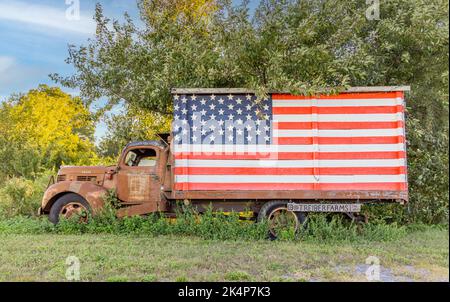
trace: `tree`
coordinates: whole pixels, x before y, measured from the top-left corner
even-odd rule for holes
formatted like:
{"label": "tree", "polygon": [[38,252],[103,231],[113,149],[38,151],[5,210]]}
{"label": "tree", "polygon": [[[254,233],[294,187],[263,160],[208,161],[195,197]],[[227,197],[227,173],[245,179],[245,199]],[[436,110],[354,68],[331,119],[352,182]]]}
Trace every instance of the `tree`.
{"label": "tree", "polygon": [[115,161],[127,143],[134,141],[154,140],[158,138],[156,134],[170,132],[170,125],[171,119],[167,115],[163,115],[156,113],[145,112],[131,108],[130,108],[123,114],[118,114],[105,117],[108,130],[107,134],[100,141],[99,146],[100,154]]}
{"label": "tree", "polygon": [[0,106],[0,131],[2,135],[0,139],[0,174],[11,177],[15,176],[34,177],[44,169],[53,169],[58,167],[62,164],[89,164],[96,160],[95,148],[92,141],[95,124],[87,107],[83,105],[80,98],[70,96],[59,89],[41,85],[36,89],[30,90],[27,94],[11,98]]}
{"label": "tree", "polygon": [[312,94],[326,87],[330,88],[328,92],[338,91],[348,86],[393,85],[412,85],[412,93],[407,96],[409,152],[411,207],[418,214],[422,209],[439,221],[448,211],[448,137],[448,0],[385,0],[380,3],[380,21],[366,18],[367,3],[359,0],[262,0],[252,17],[249,12],[247,0],[235,7],[230,0],[217,0],[207,14],[197,14],[194,8],[183,9],[185,1],[172,0],[170,5],[165,5],[160,1],[138,1],[144,28],[135,26],[129,17],[124,24],[112,22],[103,15],[100,5],[96,10],[97,36],[88,46],[70,47],[68,63],[74,65],[77,73],[67,78],[52,74],[52,78],[69,87],[79,87],[84,101],[90,102],[104,95],[114,104],[121,100],[133,107],[166,114],[171,112],[170,87],[242,87],[254,90],[260,97],[270,90],[286,90],[293,93]]}
{"label": "tree", "polygon": [[[95,17],[97,24],[97,33],[95,41],[87,46],[76,47],[72,44],[69,48],[69,57],[66,62],[76,67],[77,74],[66,78],[53,74],[52,78],[68,87],[79,87],[84,100],[87,104],[102,96],[106,96],[109,102],[107,108],[123,100],[132,106],[166,114],[170,112],[170,88],[180,83],[179,78],[190,79],[197,79],[192,73],[193,69],[203,70],[207,69],[208,64],[213,64],[217,53],[211,53],[213,43],[206,34],[210,18],[209,12],[214,13],[214,1],[198,0],[194,1],[180,0],[163,1],[159,0],[142,0],[138,2],[145,28],[141,29],[135,26],[129,16],[125,14],[126,21],[123,25],[113,20],[111,29],[111,20],[104,16],[101,5],[97,5]],[[192,59],[198,62],[191,66]]]}
{"label": "tree", "polygon": [[[232,86],[245,87],[257,90],[261,95],[271,89],[288,89],[305,93],[314,88],[327,86],[340,87],[348,84],[347,69],[342,68],[344,59],[334,55],[334,49],[326,45],[328,41],[324,39],[313,42],[315,36],[324,32],[312,33],[307,29],[297,30],[298,23],[305,27],[313,23],[320,23],[324,17],[312,15],[318,20],[295,21],[295,16],[284,18],[286,12],[295,14],[293,3],[287,1],[282,5],[277,2],[263,4],[258,10],[254,21],[250,19],[246,4],[236,8],[231,5],[231,1],[217,2],[217,9],[210,9],[209,14],[189,14],[187,19],[184,9],[177,13],[172,12],[172,6],[159,4],[162,1],[139,1],[141,16],[145,25],[143,29],[136,27],[127,16],[124,25],[114,21],[110,27],[110,20],[103,15],[102,9],[99,4],[96,11],[97,31],[96,40],[87,46],[70,46],[68,63],[75,66],[77,73],[67,78],[54,74],[52,78],[69,87],[79,87],[83,98],[89,103],[102,95],[107,97],[112,105],[124,99],[130,105],[166,114],[171,111],[170,87],[215,87]],[[349,22],[327,33],[330,37],[342,28],[351,31],[354,26]],[[313,12],[315,6],[312,0],[306,8]],[[290,27],[278,23],[292,19]],[[171,1],[177,3],[186,1]]]}

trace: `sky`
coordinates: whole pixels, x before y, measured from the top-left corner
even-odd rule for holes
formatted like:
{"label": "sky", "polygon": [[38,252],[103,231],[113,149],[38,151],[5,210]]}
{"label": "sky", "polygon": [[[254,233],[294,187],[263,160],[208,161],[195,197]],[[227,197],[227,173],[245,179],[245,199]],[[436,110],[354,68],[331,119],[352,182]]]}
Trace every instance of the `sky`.
{"label": "sky", "polygon": [[[40,84],[46,84],[54,86],[59,86],[50,79],[48,75],[52,73],[58,73],[62,75],[70,75],[75,69],[63,61],[67,58],[69,44],[81,45],[86,43],[88,39],[93,37],[95,32],[95,23],[93,19],[96,2],[101,3],[105,11],[105,15],[112,18],[121,19],[126,10],[133,18],[138,19],[138,11],[135,1],[125,0],[100,0],[96,1],[88,0],[43,0],[39,1],[29,0],[0,0],[0,101],[4,100],[13,93],[24,93]],[[106,128],[102,121],[97,127],[95,135],[97,140],[104,135]],[[63,88],[63,90],[74,95],[78,94],[77,90]],[[76,11],[79,2],[79,19]]]}
{"label": "sky", "polygon": [[[0,101],[4,100],[13,93],[24,93],[40,84],[46,84],[54,86],[59,86],[50,79],[48,75],[52,73],[58,73],[62,75],[71,75],[74,71],[73,67],[63,62],[67,57],[69,44],[81,45],[86,44],[88,39],[93,37],[95,32],[95,23],[93,19],[96,3],[101,3],[104,9],[104,13],[107,17],[121,20],[125,11],[134,19],[139,20],[138,11],[135,0],[47,0],[0,0]],[[103,122],[98,124],[95,135],[97,141],[107,131]],[[78,94],[78,90],[72,90],[62,87],[63,90],[74,95]],[[256,5],[254,0],[251,6]]]}

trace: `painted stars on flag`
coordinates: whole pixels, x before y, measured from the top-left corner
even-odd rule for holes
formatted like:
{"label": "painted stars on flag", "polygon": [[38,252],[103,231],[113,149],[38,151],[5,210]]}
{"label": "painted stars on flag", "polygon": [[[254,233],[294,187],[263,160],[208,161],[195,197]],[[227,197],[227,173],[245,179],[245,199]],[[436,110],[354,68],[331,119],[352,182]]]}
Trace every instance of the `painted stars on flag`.
{"label": "painted stars on flag", "polygon": [[172,129],[174,137],[174,142],[178,144],[193,144],[254,145],[259,144],[270,145],[272,142],[272,103],[270,98],[257,101],[256,95],[250,94],[230,94],[226,95],[204,94],[201,95],[189,94],[187,95],[174,95],[174,108]]}

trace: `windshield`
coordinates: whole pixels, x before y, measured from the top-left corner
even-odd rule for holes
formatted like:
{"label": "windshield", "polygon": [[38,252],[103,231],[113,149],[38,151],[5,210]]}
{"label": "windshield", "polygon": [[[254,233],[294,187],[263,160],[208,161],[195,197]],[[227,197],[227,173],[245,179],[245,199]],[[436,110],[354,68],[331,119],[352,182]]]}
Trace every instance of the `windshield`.
{"label": "windshield", "polygon": [[138,166],[151,167],[156,165],[156,151],[152,149],[136,149],[129,151],[126,156],[124,163],[128,166]]}

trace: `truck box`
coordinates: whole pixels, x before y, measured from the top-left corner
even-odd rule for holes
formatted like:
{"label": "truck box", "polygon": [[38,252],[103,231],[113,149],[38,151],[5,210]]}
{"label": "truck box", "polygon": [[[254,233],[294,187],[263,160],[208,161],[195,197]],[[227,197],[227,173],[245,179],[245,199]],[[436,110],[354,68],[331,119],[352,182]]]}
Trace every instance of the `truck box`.
{"label": "truck box", "polygon": [[406,202],[408,197],[405,133],[405,109],[404,92],[410,89],[406,86],[396,87],[354,87],[336,95],[299,96],[286,93],[270,93],[267,98],[258,100],[252,92],[244,89],[173,89],[173,124],[171,148],[172,164],[172,190],[169,196],[174,199],[207,199],[211,200],[252,199],[359,201],[391,201]]}

